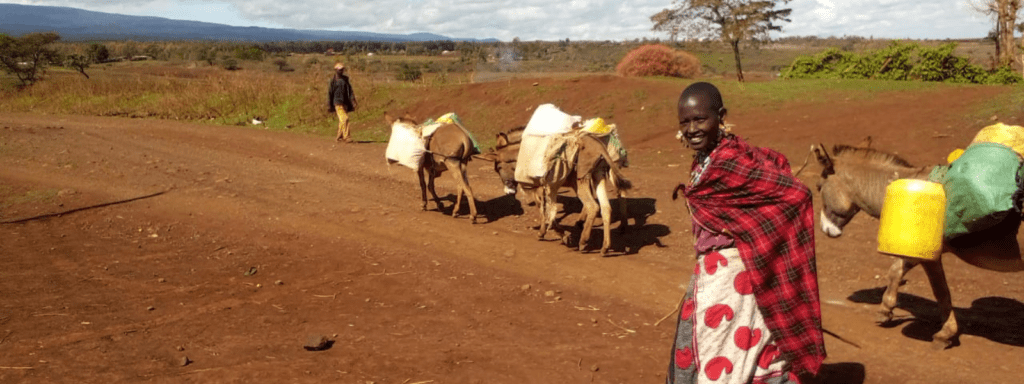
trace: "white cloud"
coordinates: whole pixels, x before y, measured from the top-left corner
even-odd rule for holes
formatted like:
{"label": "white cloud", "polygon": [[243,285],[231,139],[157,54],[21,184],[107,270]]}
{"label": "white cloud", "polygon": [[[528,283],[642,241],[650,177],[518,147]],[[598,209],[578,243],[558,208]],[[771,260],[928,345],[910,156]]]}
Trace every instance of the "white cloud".
{"label": "white cloud", "polygon": [[790,36],[816,35],[820,37],[853,35],[895,38],[975,38],[985,36],[991,27],[991,22],[971,10],[966,0],[935,0],[927,1],[905,0],[864,0],[852,1],[830,0],[793,0],[787,5],[793,9],[792,23],[785,25],[783,35]]}
{"label": "white cloud", "polygon": [[[673,6],[673,0],[575,0],[567,1],[533,0],[352,0],[330,2],[299,0],[287,2],[276,0],[141,0],[125,1],[103,0],[15,0],[3,2],[34,5],[66,6],[106,12],[214,22],[235,25],[307,29],[344,30],[402,34],[425,32],[460,38],[496,38],[506,41],[518,36],[522,41],[541,40],[622,40],[640,38],[668,37],[652,32],[649,17],[662,9]],[[817,35],[822,37],[852,35],[899,38],[949,38],[982,37],[991,29],[991,22],[970,10],[966,0],[794,0],[781,6],[793,9],[790,23],[784,23],[781,36]]]}

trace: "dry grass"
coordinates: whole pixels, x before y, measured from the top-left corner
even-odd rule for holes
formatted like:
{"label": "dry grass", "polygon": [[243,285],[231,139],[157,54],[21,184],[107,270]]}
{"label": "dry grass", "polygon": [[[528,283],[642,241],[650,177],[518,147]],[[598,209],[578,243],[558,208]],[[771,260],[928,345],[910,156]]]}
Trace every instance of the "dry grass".
{"label": "dry grass", "polygon": [[[207,121],[219,124],[244,124],[254,117],[273,118],[269,123],[271,127],[284,129],[297,128],[309,131],[318,131],[329,125],[332,116],[326,113],[326,101],[327,85],[331,72],[319,64],[291,72],[256,69],[233,71],[192,63],[183,64],[151,63],[120,63],[89,68],[90,79],[69,71],[51,70],[45,80],[23,90],[7,89],[0,92],[0,112],[33,112],[66,113],[106,116],[147,117],[175,120]],[[372,85],[363,83],[355,90],[364,95],[373,93]]]}

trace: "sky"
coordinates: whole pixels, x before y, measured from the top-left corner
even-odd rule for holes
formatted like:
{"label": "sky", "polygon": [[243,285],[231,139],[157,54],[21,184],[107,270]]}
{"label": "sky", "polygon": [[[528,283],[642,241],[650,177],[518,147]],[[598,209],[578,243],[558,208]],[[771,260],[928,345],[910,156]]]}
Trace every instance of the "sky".
{"label": "sky", "polygon": [[[344,0],[329,2],[302,0],[134,0],[130,1],[84,0],[4,0],[0,3],[75,7],[93,11],[217,23],[238,26],[254,26],[276,28],[354,31],[403,34],[426,32],[454,38],[495,38],[506,42],[518,37],[522,41],[545,40],[622,40],[668,38],[667,34],[652,32],[650,16],[673,5],[673,0],[360,0]],[[773,33],[772,37],[801,36],[857,36],[883,38],[936,39],[985,37],[994,22],[972,10],[970,3],[983,0],[793,0],[779,7],[792,8],[791,23],[784,23],[782,33]]]}

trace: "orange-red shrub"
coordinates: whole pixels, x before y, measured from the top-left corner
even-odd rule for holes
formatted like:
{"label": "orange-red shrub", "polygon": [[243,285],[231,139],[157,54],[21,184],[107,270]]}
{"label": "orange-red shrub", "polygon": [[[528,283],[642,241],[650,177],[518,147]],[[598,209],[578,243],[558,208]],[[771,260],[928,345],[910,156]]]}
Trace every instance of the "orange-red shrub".
{"label": "orange-red shrub", "polygon": [[687,52],[675,50],[666,46],[657,44],[650,44],[641,46],[629,52],[616,67],[616,72],[623,76],[668,76],[686,78],[693,78],[700,74],[701,63],[697,57]]}

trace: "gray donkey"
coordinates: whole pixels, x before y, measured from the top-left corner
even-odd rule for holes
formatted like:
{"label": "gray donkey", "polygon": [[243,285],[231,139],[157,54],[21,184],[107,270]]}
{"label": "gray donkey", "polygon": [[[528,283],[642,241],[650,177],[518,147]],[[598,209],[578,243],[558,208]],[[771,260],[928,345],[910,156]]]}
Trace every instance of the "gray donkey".
{"label": "gray donkey", "polygon": [[[458,217],[463,194],[467,197],[470,213],[471,223],[477,224],[477,212],[476,201],[467,178],[466,167],[472,156],[479,153],[473,143],[471,138],[462,127],[449,123],[441,126],[427,139],[425,157],[416,170],[421,191],[422,207],[423,211],[427,209],[427,190],[431,194],[438,210],[443,210],[443,206],[434,189],[434,179],[447,170],[451,170],[452,177],[458,187],[456,194],[456,201],[452,211],[452,217]],[[404,125],[410,129],[420,125],[407,114],[400,118],[394,118],[385,112],[384,119],[389,126]],[[424,175],[426,175],[427,183],[425,184]]]}
{"label": "gray donkey", "polygon": [[[555,221],[557,211],[555,204],[559,189],[563,186],[572,188],[583,205],[582,229],[578,249],[584,251],[589,240],[593,225],[599,211],[602,219],[604,236],[601,254],[606,255],[611,243],[610,229],[611,207],[607,191],[610,184],[619,194],[632,188],[632,184],[622,176],[620,169],[620,161],[611,155],[607,149],[608,144],[597,137],[587,134],[578,134],[578,150],[575,157],[568,162],[569,169],[553,179],[547,179],[537,185],[524,185],[515,180],[515,171],[524,127],[519,127],[497,134],[495,147],[483,154],[475,156],[479,159],[492,162],[504,186],[506,194],[515,194],[519,185],[533,201],[538,203],[541,215],[541,224],[538,236],[543,239],[549,228],[559,233],[566,233]],[[622,217],[619,229],[625,230],[627,216],[625,199],[619,198]]]}
{"label": "gray donkey", "polygon": [[[863,211],[876,219],[880,216],[886,188],[890,182],[900,178],[927,179],[932,167],[915,167],[896,155],[869,148],[836,145],[831,156],[824,148],[812,146],[811,150],[823,168],[817,187],[822,199],[822,209],[820,219],[822,230],[832,238],[842,236],[843,228],[858,212]],[[962,236],[944,242],[942,253],[950,253],[970,264],[988,270],[1006,272],[1024,271],[1024,262],[1017,234],[1021,221],[1021,215],[1009,215],[1005,220],[991,228]],[[933,340],[938,346],[949,347],[959,332],[953,310],[950,293],[940,256],[937,260],[931,261],[897,257],[888,271],[888,282],[881,305],[882,322],[890,322],[893,318],[892,310],[897,306],[897,294],[906,273],[919,264],[924,268],[944,321],[943,328],[933,335]]]}

